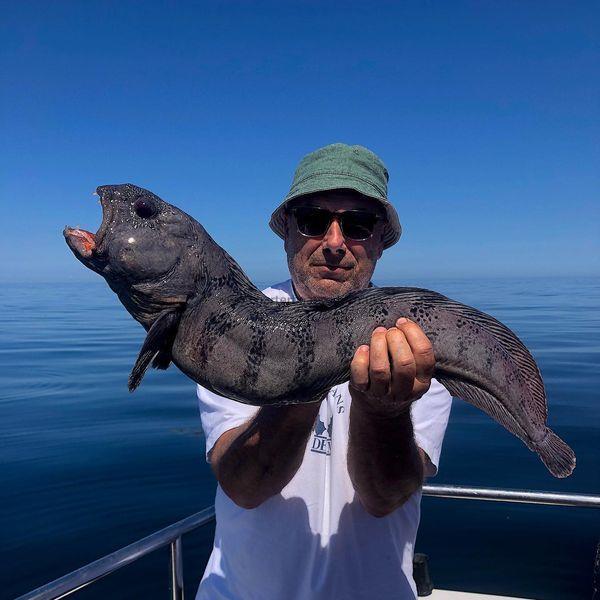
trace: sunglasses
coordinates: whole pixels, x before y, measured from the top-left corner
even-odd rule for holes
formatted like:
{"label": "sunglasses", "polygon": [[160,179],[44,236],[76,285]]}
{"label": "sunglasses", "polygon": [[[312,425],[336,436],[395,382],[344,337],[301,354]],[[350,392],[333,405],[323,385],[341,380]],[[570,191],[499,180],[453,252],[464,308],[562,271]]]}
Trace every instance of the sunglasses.
{"label": "sunglasses", "polygon": [[320,237],[325,235],[334,219],[338,221],[341,231],[345,238],[355,241],[364,241],[372,237],[376,222],[383,219],[379,214],[362,210],[349,210],[341,212],[333,212],[323,208],[310,206],[298,206],[288,210],[295,216],[298,232],[302,235],[308,237]]}

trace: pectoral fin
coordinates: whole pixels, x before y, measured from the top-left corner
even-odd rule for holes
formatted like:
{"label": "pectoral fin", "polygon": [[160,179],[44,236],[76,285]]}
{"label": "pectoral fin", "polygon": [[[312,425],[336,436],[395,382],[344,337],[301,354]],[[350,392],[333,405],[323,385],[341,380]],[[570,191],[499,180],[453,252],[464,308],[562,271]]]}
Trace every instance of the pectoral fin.
{"label": "pectoral fin", "polygon": [[151,326],[148,332],[135,364],[129,377],[128,384],[129,391],[132,392],[137,388],[151,363],[154,368],[165,369],[169,366],[171,359],[171,349],[174,341],[181,316],[181,312],[172,310],[161,313]]}

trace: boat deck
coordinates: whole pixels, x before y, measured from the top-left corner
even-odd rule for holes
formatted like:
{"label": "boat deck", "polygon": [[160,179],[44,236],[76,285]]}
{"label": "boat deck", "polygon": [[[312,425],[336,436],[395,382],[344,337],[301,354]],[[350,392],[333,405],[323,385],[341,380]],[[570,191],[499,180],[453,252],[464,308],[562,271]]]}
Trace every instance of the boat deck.
{"label": "boat deck", "polygon": [[503,596],[491,595],[475,593],[444,590],[436,590],[434,589],[431,595],[427,597],[433,600],[532,600],[530,599]]}

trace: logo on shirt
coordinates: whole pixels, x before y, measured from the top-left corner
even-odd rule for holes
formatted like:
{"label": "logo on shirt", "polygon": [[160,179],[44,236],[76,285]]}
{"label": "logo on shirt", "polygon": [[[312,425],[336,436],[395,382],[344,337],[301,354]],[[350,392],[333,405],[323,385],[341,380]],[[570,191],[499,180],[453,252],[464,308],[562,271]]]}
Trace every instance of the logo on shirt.
{"label": "logo on shirt", "polygon": [[314,433],[312,441],[311,451],[322,454],[330,455],[331,447],[331,437],[333,422],[333,416],[331,417],[327,426],[325,424],[321,419],[319,414],[314,427]]}
{"label": "logo on shirt", "polygon": [[[319,413],[313,429],[314,433],[311,443],[311,451],[329,456],[331,452],[331,440],[333,424],[333,414],[329,419],[327,425],[322,419]],[[344,411],[343,400],[341,395],[336,388],[332,388],[327,399],[328,404],[332,400],[338,414]]]}

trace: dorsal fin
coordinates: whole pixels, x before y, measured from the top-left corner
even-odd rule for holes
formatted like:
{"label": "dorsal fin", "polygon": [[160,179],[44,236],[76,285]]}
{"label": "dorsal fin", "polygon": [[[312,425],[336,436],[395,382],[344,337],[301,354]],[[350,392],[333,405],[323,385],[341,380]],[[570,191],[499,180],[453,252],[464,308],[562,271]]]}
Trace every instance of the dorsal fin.
{"label": "dorsal fin", "polygon": [[174,341],[181,316],[180,310],[168,310],[161,313],[151,326],[148,332],[131,373],[129,377],[128,384],[129,391],[132,392],[137,388],[150,364],[155,368],[166,369],[169,365],[171,358],[171,348]]}

